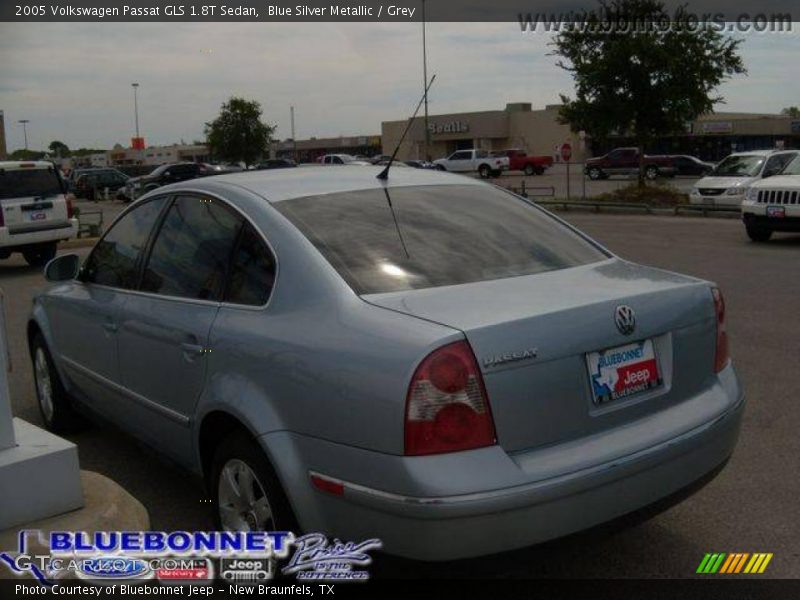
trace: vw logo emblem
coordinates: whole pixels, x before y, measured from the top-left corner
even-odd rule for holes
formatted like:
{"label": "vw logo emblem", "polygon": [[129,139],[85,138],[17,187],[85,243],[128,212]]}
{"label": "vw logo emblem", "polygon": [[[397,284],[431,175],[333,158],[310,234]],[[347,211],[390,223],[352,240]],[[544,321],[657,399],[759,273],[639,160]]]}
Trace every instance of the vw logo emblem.
{"label": "vw logo emblem", "polygon": [[624,335],[628,335],[632,334],[636,326],[636,320],[634,311],[630,306],[624,305],[618,305],[615,310],[615,314],[614,318],[617,329]]}

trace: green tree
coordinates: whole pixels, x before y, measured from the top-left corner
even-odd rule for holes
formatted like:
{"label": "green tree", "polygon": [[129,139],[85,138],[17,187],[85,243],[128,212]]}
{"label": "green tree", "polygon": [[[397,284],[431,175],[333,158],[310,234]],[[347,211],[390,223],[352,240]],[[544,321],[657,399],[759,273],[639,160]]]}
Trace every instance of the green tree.
{"label": "green tree", "polygon": [[68,157],[70,154],[70,150],[67,145],[62,142],[58,140],[55,140],[50,143],[48,147],[51,153],[55,155],[60,158],[63,157]]}
{"label": "green tree", "polygon": [[219,115],[215,120],[205,125],[205,133],[210,151],[214,158],[233,163],[238,162],[244,162],[246,166],[253,164],[267,152],[275,127],[261,121],[262,110],[260,103],[237,97],[232,97],[223,104]]}
{"label": "green tree", "polygon": [[800,118],[800,108],[797,106],[791,106],[782,109],[781,114],[789,116],[792,118]]}
{"label": "green tree", "polygon": [[683,6],[670,13],[659,0],[600,0],[598,10],[589,13],[582,26],[563,31],[552,42],[558,66],[571,73],[575,83],[575,99],[562,95],[561,119],[575,131],[583,130],[596,139],[603,140],[613,133],[631,136],[636,140],[640,156],[639,185],[644,186],[643,167],[644,148],[656,137],[685,131],[686,124],[725,100],[714,91],[727,77],[746,72],[738,50],[741,40],[732,39],[709,27],[699,27],[695,18],[690,16]]}

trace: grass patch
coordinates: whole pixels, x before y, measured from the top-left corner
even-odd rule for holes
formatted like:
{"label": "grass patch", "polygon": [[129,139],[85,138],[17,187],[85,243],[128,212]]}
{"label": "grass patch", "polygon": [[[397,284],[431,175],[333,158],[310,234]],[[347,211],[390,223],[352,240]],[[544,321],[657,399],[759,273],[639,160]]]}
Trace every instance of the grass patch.
{"label": "grass patch", "polygon": [[669,186],[658,183],[649,183],[641,189],[636,182],[619,189],[596,196],[591,200],[613,203],[647,204],[656,207],[673,207],[679,205],[689,204],[689,198],[688,194],[680,192]]}

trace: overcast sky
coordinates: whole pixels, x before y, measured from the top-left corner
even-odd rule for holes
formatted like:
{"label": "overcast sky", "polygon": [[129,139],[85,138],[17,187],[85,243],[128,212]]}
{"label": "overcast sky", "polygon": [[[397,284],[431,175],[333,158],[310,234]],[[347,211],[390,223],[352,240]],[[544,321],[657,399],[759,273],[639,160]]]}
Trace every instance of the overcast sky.
{"label": "overcast sky", "polygon": [[[221,103],[233,94],[262,102],[265,120],[278,125],[277,137],[290,137],[290,104],[296,107],[296,137],[379,134],[381,121],[407,117],[422,94],[421,24],[338,24],[282,23],[66,24],[0,23],[0,110],[4,110],[9,151],[24,146],[20,119],[28,119],[29,148],[42,149],[55,138],[72,147],[110,147],[117,142],[127,146],[134,130],[132,82],[139,82],[140,131],[150,146],[203,138],[203,124],[216,116]],[[570,76],[556,67],[554,57],[547,55],[549,38],[544,34],[521,34],[517,23],[428,23],[428,66],[438,77],[430,94],[430,114],[503,108],[507,102],[531,102],[536,108],[558,101],[559,93],[572,93]],[[793,34],[748,34],[741,49],[750,76],[733,79],[720,89],[728,102],[718,110],[777,113],[784,106],[800,104],[800,80],[797,76],[797,58],[800,54],[800,27],[797,23]]]}

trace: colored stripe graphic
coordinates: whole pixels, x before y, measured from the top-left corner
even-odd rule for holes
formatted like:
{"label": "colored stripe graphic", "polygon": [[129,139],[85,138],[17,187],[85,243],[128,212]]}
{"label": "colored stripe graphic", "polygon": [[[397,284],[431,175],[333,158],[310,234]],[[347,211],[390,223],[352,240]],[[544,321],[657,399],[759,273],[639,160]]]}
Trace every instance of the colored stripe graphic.
{"label": "colored stripe graphic", "polygon": [[701,574],[763,574],[773,557],[773,553],[739,553],[706,553],[701,562],[697,568],[696,573]]}

